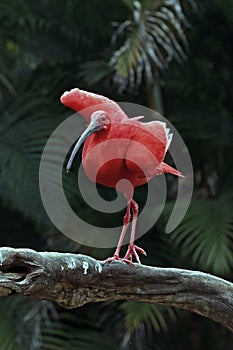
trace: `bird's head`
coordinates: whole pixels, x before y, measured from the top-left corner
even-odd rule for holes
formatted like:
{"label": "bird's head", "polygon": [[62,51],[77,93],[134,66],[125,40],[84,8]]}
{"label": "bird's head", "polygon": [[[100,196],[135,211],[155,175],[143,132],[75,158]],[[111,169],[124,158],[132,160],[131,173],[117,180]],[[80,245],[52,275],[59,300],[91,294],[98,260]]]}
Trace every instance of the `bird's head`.
{"label": "bird's head", "polygon": [[97,110],[91,114],[91,118],[90,123],[89,125],[93,123],[93,124],[97,129],[97,131],[108,128],[107,127],[107,123],[108,124],[111,122],[110,117],[106,111],[102,110]]}
{"label": "bird's head", "polygon": [[91,134],[98,132],[108,127],[109,124],[113,122],[117,123],[128,119],[127,115],[124,112],[116,102],[104,96],[78,89],[79,88],[75,88],[68,91],[64,92],[61,98],[62,104],[74,110],[84,117],[88,124],[87,128],[80,137],[75,146],[73,150],[69,160],[66,168],[68,173],[72,165],[74,158],[78,151],[80,147]]}
{"label": "bird's head", "polygon": [[101,110],[92,113],[89,124],[78,140],[72,152],[66,167],[66,170],[68,173],[71,168],[74,159],[79,149],[88,137],[94,133],[99,132],[104,129],[107,129],[107,124],[111,123],[110,122],[110,119],[105,111]]}

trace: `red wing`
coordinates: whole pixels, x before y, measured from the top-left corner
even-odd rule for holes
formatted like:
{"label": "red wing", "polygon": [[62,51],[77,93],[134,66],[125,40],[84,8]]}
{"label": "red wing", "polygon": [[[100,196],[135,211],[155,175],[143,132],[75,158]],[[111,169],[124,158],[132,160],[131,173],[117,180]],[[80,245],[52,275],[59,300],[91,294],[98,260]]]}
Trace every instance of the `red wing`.
{"label": "red wing", "polygon": [[[139,144],[142,145],[141,150],[142,154],[145,146],[153,155],[156,159],[158,164],[162,162],[165,156],[168,147],[170,143],[172,138],[172,134],[169,134],[170,129],[166,129],[166,123],[158,121],[151,121],[153,122],[143,123],[139,122],[135,123],[134,133],[132,134],[131,139],[132,140],[139,143]],[[136,144],[137,143],[132,143],[131,147],[131,151],[138,154],[140,147],[136,147]],[[135,147],[138,149],[134,149]]]}
{"label": "red wing", "polygon": [[167,149],[171,141],[172,135],[166,127],[165,123],[158,121],[151,121],[153,122],[146,123],[136,122],[135,125],[134,131],[130,139],[131,141],[127,149],[126,157],[126,165],[129,170],[135,174],[138,179],[146,176],[148,180],[153,177],[157,173],[156,169],[159,165],[164,159]]}
{"label": "red wing", "polygon": [[165,122],[157,121],[151,121],[153,122],[144,123],[140,123],[145,130],[154,136],[154,138],[158,140],[164,145],[165,145],[165,151],[163,155],[162,156],[161,161],[164,159],[166,152],[171,142],[173,134],[171,132],[170,134],[170,129],[166,127],[166,123]]}
{"label": "red wing", "polygon": [[111,100],[104,96],[82,90],[77,88],[65,92],[61,97],[61,102],[66,106],[78,112],[89,122],[92,113],[98,110],[103,110],[107,112],[111,116],[113,116],[115,121],[120,121],[124,120],[128,118],[121,108],[116,102]]}

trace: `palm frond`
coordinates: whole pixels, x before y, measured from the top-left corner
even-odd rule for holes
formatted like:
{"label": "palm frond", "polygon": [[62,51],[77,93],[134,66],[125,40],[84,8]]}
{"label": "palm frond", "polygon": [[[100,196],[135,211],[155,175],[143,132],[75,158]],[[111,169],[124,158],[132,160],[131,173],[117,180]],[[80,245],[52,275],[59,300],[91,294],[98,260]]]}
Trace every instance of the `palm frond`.
{"label": "palm frond", "polygon": [[151,341],[152,335],[162,332],[166,332],[168,329],[168,324],[175,321],[177,317],[177,310],[170,307],[147,303],[143,303],[132,301],[124,301],[122,302],[107,302],[102,304],[101,309],[101,316],[99,320],[99,324],[101,328],[103,327],[110,333],[114,332],[115,337],[114,338],[117,343],[121,344],[123,349],[135,349],[142,349]]}
{"label": "palm frond", "polygon": [[143,325],[145,327],[145,331],[148,332],[148,329],[152,328],[155,332],[166,331],[168,330],[168,320],[173,322],[176,318],[176,314],[173,308],[169,307],[164,307],[164,306],[146,303],[140,303],[133,301],[127,301],[123,302],[120,308],[124,313],[124,321],[127,337],[131,338],[133,334],[137,333]]}
{"label": "palm frond", "polygon": [[55,321],[48,327],[42,327],[42,343],[41,350],[53,349],[54,350],[59,350],[62,348],[69,350],[100,350],[104,348],[111,350],[115,350],[119,349],[114,343],[111,337],[107,335],[104,331],[99,330],[92,326],[88,325],[85,328],[84,322],[80,323],[78,319],[70,314],[62,315],[59,321]]}
{"label": "palm frond", "polygon": [[39,301],[23,297],[18,297],[10,300],[8,299],[2,299],[0,303],[2,314],[5,316],[0,319],[0,334],[1,348],[2,350],[23,349],[40,349],[41,341],[41,330],[42,324],[48,327],[52,320],[59,318],[56,310],[52,303],[47,301]]}
{"label": "palm frond", "polygon": [[52,302],[46,301],[39,301],[31,299],[26,299],[22,297],[15,299],[13,305],[11,305],[11,309],[15,317],[18,321],[17,330],[18,330],[17,343],[19,348],[40,349],[41,346],[42,336],[41,332],[42,326],[50,327],[53,321],[58,319],[58,314],[56,309]]}
{"label": "palm frond", "polygon": [[[231,193],[227,194],[223,194],[217,198],[201,200],[193,200],[189,209],[185,217],[181,223],[170,236],[170,238],[175,245],[179,248],[184,256],[191,257],[192,262],[196,267],[206,271],[212,272],[216,274],[225,275],[229,274],[233,266],[233,197]],[[167,208],[164,214],[164,218],[166,218],[171,209],[171,205],[167,205]]]}
{"label": "palm frond", "polygon": [[145,73],[147,81],[151,81],[154,77],[154,74],[159,70],[166,68],[170,61],[174,58],[178,61],[182,61],[185,57],[184,49],[187,44],[184,28],[187,24],[184,13],[179,0],[173,1],[168,0],[158,1],[124,1],[132,12],[131,17],[119,25],[113,37],[113,42],[117,43],[123,36],[123,44],[114,53],[109,63],[113,68],[115,72],[113,79],[119,86],[122,91],[128,86],[130,87],[141,84],[143,73]]}
{"label": "palm frond", "polygon": [[[54,103],[49,99],[48,82],[46,79],[43,83],[39,78],[32,88],[25,88],[24,91],[17,95],[17,99],[9,99],[3,102],[1,108],[0,147],[0,171],[1,175],[0,182],[0,194],[1,198],[5,204],[10,203],[11,206],[18,209],[28,216],[34,219],[39,223],[46,223],[48,226],[48,220],[45,215],[40,198],[38,180],[38,171],[42,152],[46,142],[51,133],[61,119],[61,113],[59,104]],[[50,87],[52,91],[55,83],[53,79]]]}

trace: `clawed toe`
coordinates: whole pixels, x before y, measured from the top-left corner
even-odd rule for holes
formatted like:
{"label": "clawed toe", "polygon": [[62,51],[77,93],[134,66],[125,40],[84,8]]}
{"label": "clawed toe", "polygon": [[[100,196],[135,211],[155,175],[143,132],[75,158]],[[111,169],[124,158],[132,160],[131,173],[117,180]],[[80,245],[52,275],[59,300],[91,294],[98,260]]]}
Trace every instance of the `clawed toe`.
{"label": "clawed toe", "polygon": [[125,258],[120,258],[118,254],[114,254],[113,257],[106,259],[104,263],[109,263],[113,261],[119,261],[127,263],[135,267],[136,267],[135,263],[133,263],[133,257],[140,265],[141,263],[138,253],[145,255],[146,255],[146,253],[143,248],[136,246],[138,245],[130,244],[129,243],[128,249],[124,257]]}
{"label": "clawed toe", "polygon": [[104,264],[111,263],[109,262],[115,261],[119,261],[123,262],[128,263],[128,264],[133,266],[136,267],[136,266],[132,261],[132,259],[128,259],[124,257],[125,258],[120,258],[119,256],[115,255],[114,256],[109,258],[104,261]]}
{"label": "clawed toe", "polygon": [[135,257],[136,261],[141,264],[141,262],[138,254],[137,251],[142,254],[145,255],[146,255],[146,252],[141,248],[135,245],[131,245],[133,244],[129,245],[128,249],[125,255],[124,259],[132,261],[132,258]]}

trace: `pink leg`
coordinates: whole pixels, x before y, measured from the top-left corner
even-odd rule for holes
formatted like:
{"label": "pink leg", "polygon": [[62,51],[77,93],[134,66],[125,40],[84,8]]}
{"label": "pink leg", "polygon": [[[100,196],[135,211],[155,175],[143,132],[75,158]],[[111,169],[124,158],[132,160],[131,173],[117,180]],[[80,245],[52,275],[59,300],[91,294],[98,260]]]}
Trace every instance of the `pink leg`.
{"label": "pink leg", "polygon": [[118,243],[116,250],[114,254],[114,256],[119,257],[120,251],[122,247],[125,236],[126,235],[127,229],[129,225],[131,215],[130,214],[130,207],[131,203],[129,201],[129,204],[127,206],[126,213],[123,219],[123,226],[122,230]]}
{"label": "pink leg", "polygon": [[126,213],[123,219],[123,226],[122,230],[118,243],[116,250],[113,256],[107,259],[106,259],[105,263],[111,262],[111,261],[115,260],[119,260],[127,262],[133,264],[131,265],[135,265],[130,261],[126,261],[126,259],[122,258],[119,257],[120,251],[122,247],[123,243],[127,231],[128,225],[129,227],[130,220],[131,214],[130,216],[131,201],[129,201],[127,206]]}
{"label": "pink leg", "polygon": [[142,254],[145,255],[146,255],[146,253],[143,249],[139,247],[134,244],[135,238],[136,229],[136,225],[138,214],[138,204],[132,199],[130,203],[133,216],[132,223],[132,227],[130,239],[130,243],[128,247],[128,249],[125,255],[124,259],[128,261],[132,261],[132,257],[134,256],[135,257],[137,262],[140,263],[140,260],[137,251]]}

